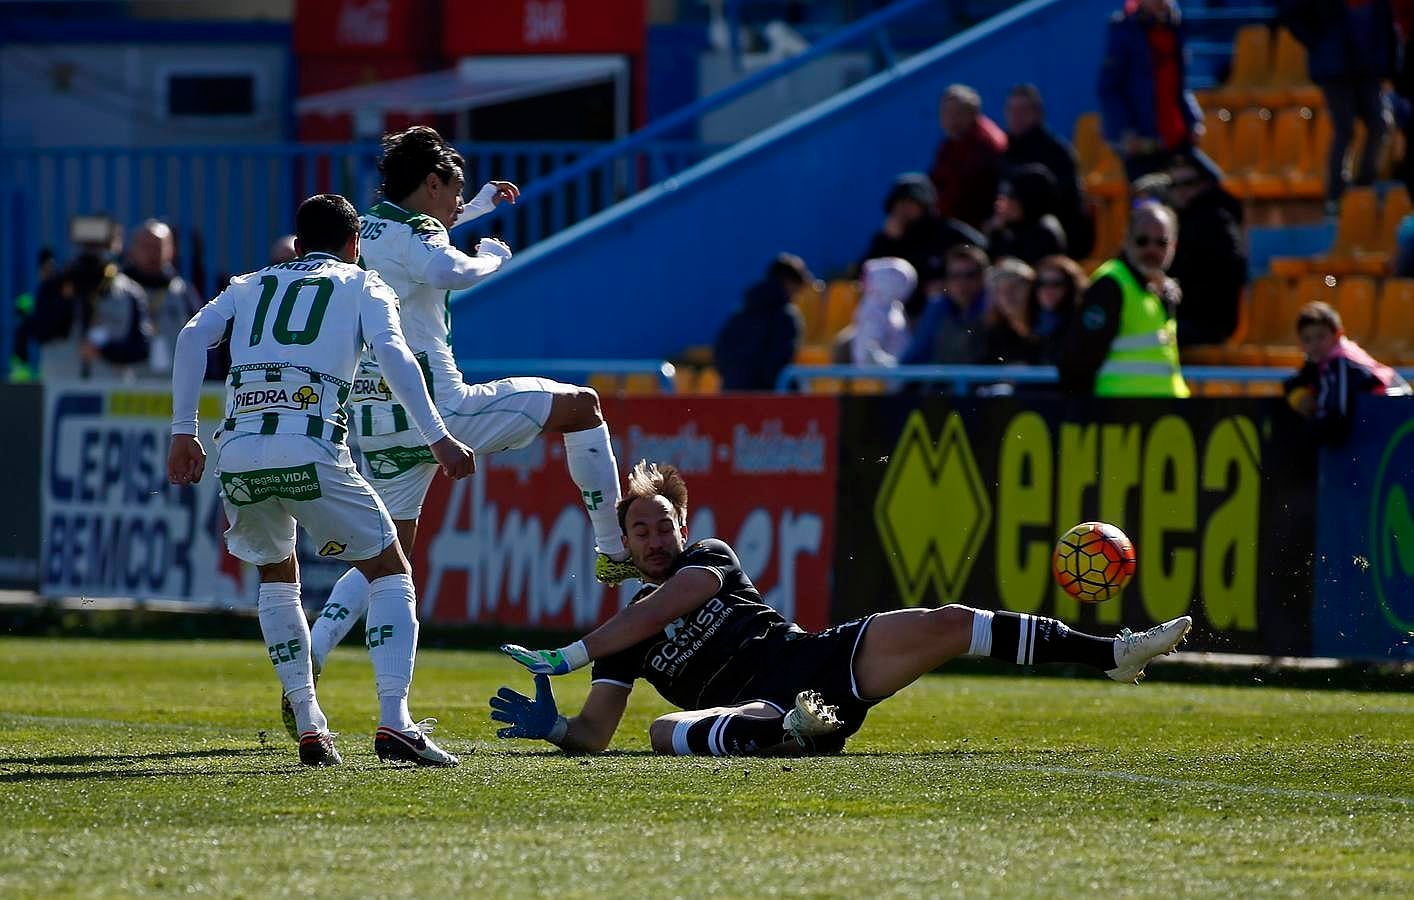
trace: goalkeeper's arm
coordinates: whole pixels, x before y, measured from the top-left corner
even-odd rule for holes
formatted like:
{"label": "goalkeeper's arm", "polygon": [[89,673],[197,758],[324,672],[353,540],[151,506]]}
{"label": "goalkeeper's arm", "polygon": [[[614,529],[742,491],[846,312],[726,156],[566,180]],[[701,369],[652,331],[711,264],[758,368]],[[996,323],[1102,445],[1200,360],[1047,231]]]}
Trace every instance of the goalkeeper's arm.
{"label": "goalkeeper's arm", "polygon": [[508,687],[502,687],[490,701],[492,719],[509,724],[497,732],[498,737],[504,739],[520,738],[545,740],[570,752],[599,753],[607,747],[624,713],[630,689],[620,684],[601,682],[593,684],[585,703],[579,714],[569,719],[560,715],[554,698],[549,676],[538,674],[535,678],[535,695],[534,700]]}

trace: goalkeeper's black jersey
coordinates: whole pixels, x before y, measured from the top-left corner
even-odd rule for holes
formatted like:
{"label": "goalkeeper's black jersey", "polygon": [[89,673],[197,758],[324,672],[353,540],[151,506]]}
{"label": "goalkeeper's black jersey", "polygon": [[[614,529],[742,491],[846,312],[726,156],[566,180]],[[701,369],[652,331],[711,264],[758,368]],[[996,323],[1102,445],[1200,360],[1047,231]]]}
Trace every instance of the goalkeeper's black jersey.
{"label": "goalkeeper's black jersey", "polygon": [[630,648],[595,662],[591,679],[631,686],[636,677],[648,680],[667,701],[687,710],[742,702],[739,692],[758,670],[767,638],[793,628],[775,610],[764,604],[758,590],[742,570],[734,551],[722,540],[706,539],[689,546],[676,562],[671,574],[693,567],[710,569],[721,577],[722,585],[718,592],[695,611],[671,623],[663,631]]}

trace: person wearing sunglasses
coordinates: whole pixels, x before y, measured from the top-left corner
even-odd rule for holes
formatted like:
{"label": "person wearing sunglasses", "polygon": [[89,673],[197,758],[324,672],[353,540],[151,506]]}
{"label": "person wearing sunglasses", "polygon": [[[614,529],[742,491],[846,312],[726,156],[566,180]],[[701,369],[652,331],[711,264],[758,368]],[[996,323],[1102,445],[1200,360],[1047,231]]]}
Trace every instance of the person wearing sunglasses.
{"label": "person wearing sunglasses", "polygon": [[1179,284],[1186,300],[1178,309],[1177,323],[1179,347],[1224,343],[1236,329],[1242,291],[1247,281],[1247,258],[1243,234],[1243,213],[1241,203],[1221,186],[1221,172],[1213,162],[1196,153],[1178,158],[1170,170],[1171,181],[1170,196],[1178,215],[1179,233],[1185,237],[1176,249],[1169,273]]}
{"label": "person wearing sunglasses", "polygon": [[1177,284],[1165,274],[1177,246],[1177,221],[1172,209],[1148,202],[1133,209],[1123,253],[1098,267],[1064,339],[1057,363],[1063,388],[1069,392],[1106,397],[1189,397],[1189,390],[1180,372],[1175,311],[1181,295]]}

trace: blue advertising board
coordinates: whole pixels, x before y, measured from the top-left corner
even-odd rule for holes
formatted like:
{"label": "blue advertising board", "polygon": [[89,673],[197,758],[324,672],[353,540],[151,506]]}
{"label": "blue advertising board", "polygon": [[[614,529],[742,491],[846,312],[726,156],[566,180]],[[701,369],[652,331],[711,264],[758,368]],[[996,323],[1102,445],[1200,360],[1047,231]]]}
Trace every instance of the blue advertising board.
{"label": "blue advertising board", "polygon": [[1398,398],[1362,398],[1352,436],[1346,444],[1323,450],[1320,470],[1313,620],[1313,652],[1320,656],[1414,661],[1414,503],[1414,403]]}

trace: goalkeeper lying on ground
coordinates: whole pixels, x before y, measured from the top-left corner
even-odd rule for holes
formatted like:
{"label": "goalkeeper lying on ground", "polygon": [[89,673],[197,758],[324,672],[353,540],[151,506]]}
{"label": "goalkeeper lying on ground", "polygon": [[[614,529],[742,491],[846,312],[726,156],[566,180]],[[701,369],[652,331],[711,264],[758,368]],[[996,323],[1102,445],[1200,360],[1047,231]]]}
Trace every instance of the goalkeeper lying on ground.
{"label": "goalkeeper lying on ground", "polygon": [[[1113,639],[1083,634],[1054,619],[1010,612],[977,610],[959,605],[879,613],[817,633],[807,633],[766,605],[727,544],[713,538],[686,546],[687,492],[685,481],[673,467],[638,463],[617,512],[631,559],[648,585],[630,605],[580,641],[560,649],[534,651],[508,644],[501,649],[537,676],[534,700],[504,686],[491,701],[492,718],[508,725],[497,733],[502,738],[543,739],[572,752],[604,751],[621,721],[634,680],[644,678],[667,700],[685,710],[658,718],[649,729],[654,751],[682,755],[746,755],[838,752],[861,726],[870,708],[950,659],[962,655],[988,656],[1021,664],[1082,663],[1102,670],[1117,682],[1137,683],[1150,659],[1173,651],[1192,627],[1187,615],[1136,634],[1127,629]],[[558,712],[547,676],[565,674],[593,662],[591,690],[579,714],[567,719]]]}

